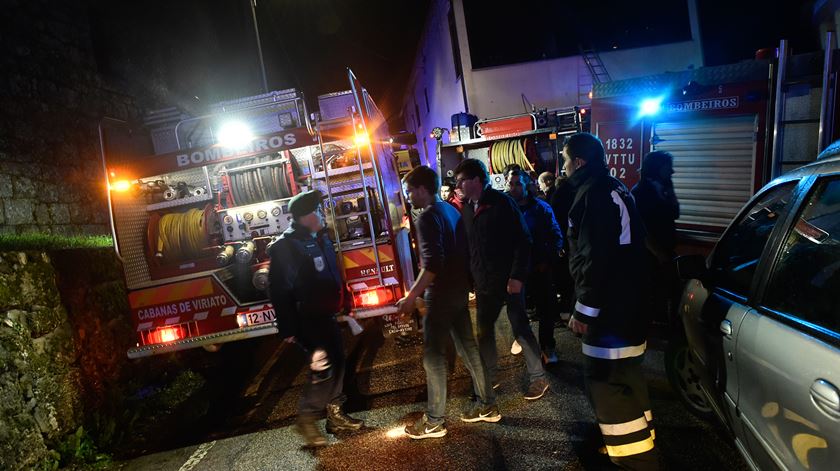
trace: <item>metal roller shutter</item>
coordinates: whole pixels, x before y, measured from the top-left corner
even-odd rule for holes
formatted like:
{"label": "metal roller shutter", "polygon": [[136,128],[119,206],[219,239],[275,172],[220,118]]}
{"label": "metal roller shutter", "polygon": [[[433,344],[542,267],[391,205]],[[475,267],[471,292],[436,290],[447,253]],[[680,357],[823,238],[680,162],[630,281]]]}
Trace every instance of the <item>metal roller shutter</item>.
{"label": "metal roller shutter", "polygon": [[678,223],[722,228],[727,226],[753,193],[756,116],[747,116],[673,122],[653,123],[653,149],[667,151],[673,154],[675,173],[673,177],[675,192],[680,203],[681,214]]}

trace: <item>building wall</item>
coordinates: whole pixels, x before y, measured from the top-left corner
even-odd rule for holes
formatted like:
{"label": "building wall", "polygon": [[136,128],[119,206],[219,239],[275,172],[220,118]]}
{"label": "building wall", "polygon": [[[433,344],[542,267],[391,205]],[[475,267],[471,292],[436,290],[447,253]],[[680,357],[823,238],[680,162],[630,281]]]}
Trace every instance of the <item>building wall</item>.
{"label": "building wall", "polygon": [[[462,0],[435,0],[430,10],[417,52],[414,67],[403,104],[406,127],[417,134],[419,152],[433,161],[435,157],[435,141],[427,136],[434,126],[449,128],[451,115],[465,110],[482,118],[497,117],[525,112],[522,94],[532,104],[541,108],[560,108],[589,103],[588,92],[593,81],[581,57],[575,56],[474,70],[471,63]],[[601,58],[612,79],[616,80],[699,67],[703,64],[695,0],[688,0],[689,12],[693,40],[644,48],[612,51],[601,53]],[[451,4],[454,11],[467,99],[465,107],[461,82],[456,79],[447,15]],[[429,96],[429,112],[425,110],[424,88]],[[415,99],[418,105],[421,126],[417,125]]]}
{"label": "building wall", "polygon": [[[472,71],[472,86],[468,89],[471,112],[480,117],[494,117],[526,112],[522,97],[523,93],[529,102],[539,108],[563,108],[589,103],[587,94],[592,82],[589,72],[580,56],[574,56],[549,60],[476,70]],[[693,68],[699,68],[702,64],[702,54],[697,42],[683,42],[671,44],[603,53],[600,56],[613,81],[669,71],[677,71]]]}
{"label": "building wall", "polygon": [[0,233],[39,232],[61,234],[110,234],[103,172],[99,155],[98,120],[105,115],[126,120],[139,114],[134,99],[111,88],[98,76],[93,56],[85,2],[8,1],[0,23],[0,71],[0,163]]}
{"label": "building wall", "polygon": [[[429,137],[431,130],[437,126],[449,128],[451,115],[466,110],[461,80],[457,76],[450,36],[448,16],[450,0],[435,0],[430,7],[424,30],[416,52],[415,61],[403,102],[403,112],[407,129],[416,133],[418,140],[417,146],[423,164],[435,165],[435,140]],[[456,20],[460,30],[464,31],[463,13],[456,10]],[[458,33],[462,51],[467,50],[466,34]],[[429,107],[425,108],[427,95]],[[466,62],[463,69],[467,70]]]}

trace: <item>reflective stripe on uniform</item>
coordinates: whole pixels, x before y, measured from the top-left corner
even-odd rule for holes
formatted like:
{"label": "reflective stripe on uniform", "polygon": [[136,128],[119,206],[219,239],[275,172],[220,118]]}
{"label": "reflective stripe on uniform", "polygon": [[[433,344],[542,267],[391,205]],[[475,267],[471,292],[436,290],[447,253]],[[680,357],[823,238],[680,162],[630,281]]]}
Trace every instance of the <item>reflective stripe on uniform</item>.
{"label": "reflective stripe on uniform", "polygon": [[643,417],[627,422],[614,424],[599,424],[599,426],[603,435],[607,435],[616,436],[625,435],[643,430],[648,426],[647,420]]}
{"label": "reflective stripe on uniform", "polygon": [[578,300],[575,305],[575,310],[589,317],[598,317],[600,310],[599,308],[595,308],[587,306],[583,304]]}
{"label": "reflective stripe on uniform", "polygon": [[606,445],[607,454],[611,457],[625,457],[644,453],[651,450],[655,447],[653,439],[649,437],[643,440],[628,444],[611,446],[612,445]]}
{"label": "reflective stripe on uniform", "polygon": [[648,421],[652,421],[653,419],[653,415],[651,410],[645,410],[644,413],[645,419]]}
{"label": "reflective stripe on uniform", "polygon": [[631,244],[631,237],[632,233],[630,225],[630,217],[626,206],[623,200],[616,190],[612,190],[611,196],[614,203],[619,209],[620,215],[621,233],[619,239],[619,245],[627,245]]}
{"label": "reflective stripe on uniform", "polygon": [[646,341],[642,345],[612,348],[600,347],[586,344],[582,344],[582,350],[585,355],[596,358],[611,360],[635,357],[642,355],[646,349]]}

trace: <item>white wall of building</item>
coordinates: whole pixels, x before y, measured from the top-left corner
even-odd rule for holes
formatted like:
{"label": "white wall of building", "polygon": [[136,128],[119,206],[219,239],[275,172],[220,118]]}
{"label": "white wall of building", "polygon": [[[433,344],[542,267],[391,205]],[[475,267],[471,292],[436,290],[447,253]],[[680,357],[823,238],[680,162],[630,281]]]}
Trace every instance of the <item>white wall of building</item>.
{"label": "white wall of building", "polygon": [[[433,0],[418,48],[406,95],[403,102],[403,111],[406,127],[410,131],[416,133],[418,141],[417,146],[424,164],[435,165],[435,140],[429,137],[431,130],[437,126],[448,128],[452,114],[464,111],[465,107],[461,81],[456,75],[455,62],[451,45],[448,18],[449,0]],[[428,96],[428,110],[426,106],[426,96]],[[463,14],[460,22],[463,26]]]}
{"label": "white wall of building", "polygon": [[[403,105],[403,110],[407,129],[417,134],[419,152],[433,162],[435,158],[435,141],[428,136],[431,129],[437,126],[450,128],[451,115],[466,110],[482,119],[521,113],[525,111],[522,94],[534,105],[540,108],[562,108],[589,103],[587,93],[591,86],[592,79],[581,57],[575,56],[472,70],[462,0],[433,0],[415,57],[415,61]],[[612,79],[616,80],[702,67],[703,58],[695,0],[688,0],[692,40],[649,47],[603,52],[599,55]],[[451,5],[454,12],[462,65],[464,85],[456,78],[455,65],[450,38],[448,14]],[[425,107],[427,93],[430,108]],[[466,107],[464,101],[464,87],[466,92]]]}
{"label": "white wall of building", "polygon": [[[541,61],[482,69],[472,71],[472,79],[468,88],[468,96],[471,112],[480,118],[502,116],[526,112],[521,94],[526,96],[529,102],[539,108],[558,108],[569,107],[589,103],[587,94],[592,82],[589,72],[580,56],[574,56]],[[698,42],[690,41],[642,48],[614,51],[599,54],[613,81],[671,71],[678,71],[702,66],[702,53]]]}

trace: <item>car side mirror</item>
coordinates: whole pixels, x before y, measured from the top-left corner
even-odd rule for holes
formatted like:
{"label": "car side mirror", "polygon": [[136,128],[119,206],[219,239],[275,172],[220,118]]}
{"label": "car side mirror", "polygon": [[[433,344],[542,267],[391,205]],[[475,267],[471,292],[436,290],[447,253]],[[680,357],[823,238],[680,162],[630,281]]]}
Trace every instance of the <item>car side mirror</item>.
{"label": "car side mirror", "polygon": [[676,260],[678,276],[683,280],[698,279],[704,282],[708,279],[709,270],[706,266],[706,260],[704,256],[697,254],[678,256]]}

